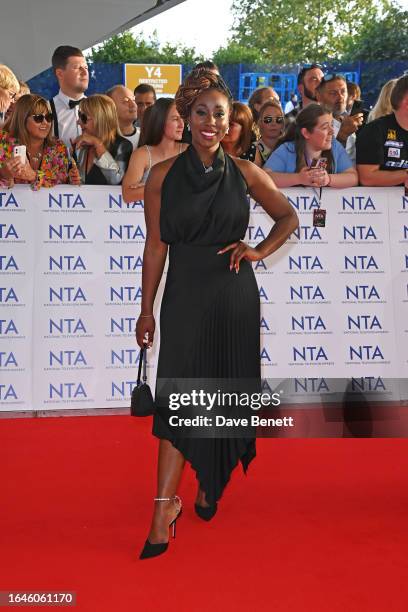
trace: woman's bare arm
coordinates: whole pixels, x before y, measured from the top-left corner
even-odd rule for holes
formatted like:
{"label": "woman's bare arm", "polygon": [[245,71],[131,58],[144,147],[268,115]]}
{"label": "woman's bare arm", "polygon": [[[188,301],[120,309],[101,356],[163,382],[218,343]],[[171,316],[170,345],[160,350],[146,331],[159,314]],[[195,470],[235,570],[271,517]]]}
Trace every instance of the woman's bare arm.
{"label": "woman's bare arm", "polygon": [[279,249],[298,225],[298,216],[284,195],[279,192],[271,178],[261,169],[247,161],[234,159],[246,181],[250,195],[256,200],[275,222],[267,237],[254,248],[241,241],[229,245],[219,251],[220,254],[231,250],[230,263],[230,269],[239,272],[239,263],[242,258],[252,261],[259,261]]}
{"label": "woman's bare arm", "polygon": [[145,148],[136,149],[133,153],[132,153],[127,170],[122,181],[122,195],[125,202],[131,202],[137,200],[144,199],[144,194],[145,186],[141,182],[144,173],[148,166],[148,156]]}
{"label": "woman's bare arm", "polygon": [[136,327],[136,338],[139,346],[143,346],[143,341],[146,333],[148,333],[148,346],[152,345],[154,336],[155,324],[153,313],[154,302],[165,264],[168,248],[167,244],[161,241],[160,230],[160,216],[162,183],[175,158],[156,164],[151,170],[145,188],[144,208],[146,225],[146,239],[143,258],[142,279],[142,293],[141,312]]}

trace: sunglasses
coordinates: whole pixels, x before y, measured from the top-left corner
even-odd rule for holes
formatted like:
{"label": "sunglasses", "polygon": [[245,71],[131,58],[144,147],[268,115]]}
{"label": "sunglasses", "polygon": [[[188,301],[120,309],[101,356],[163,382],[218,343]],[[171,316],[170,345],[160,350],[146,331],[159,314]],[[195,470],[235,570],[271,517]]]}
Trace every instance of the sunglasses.
{"label": "sunglasses", "polygon": [[81,123],[86,124],[89,119],[90,119],[86,114],[80,111],[78,113],[78,117],[81,122]]}
{"label": "sunglasses", "polygon": [[39,124],[43,123],[44,119],[47,123],[51,123],[53,119],[53,116],[51,112],[49,113],[43,114],[45,113],[31,115],[35,123]]}
{"label": "sunglasses", "polygon": [[263,123],[266,124],[270,124],[275,122],[277,124],[283,124],[284,122],[284,117],[282,116],[272,117],[274,116],[265,116],[263,119]]}
{"label": "sunglasses", "polygon": [[330,82],[330,81],[339,79],[340,80],[346,81],[346,80],[343,74],[339,73],[328,73],[330,74],[325,74],[323,78],[323,82]]}

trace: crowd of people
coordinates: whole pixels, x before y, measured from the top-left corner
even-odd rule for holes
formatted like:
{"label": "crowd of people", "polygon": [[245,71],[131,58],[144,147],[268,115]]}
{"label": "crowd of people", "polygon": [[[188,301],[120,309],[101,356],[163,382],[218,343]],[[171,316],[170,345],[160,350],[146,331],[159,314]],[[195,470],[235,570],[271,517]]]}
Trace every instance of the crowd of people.
{"label": "crowd of people", "polygon": [[[89,84],[88,64],[80,49],[62,45],[53,52],[52,65],[59,87],[59,93],[50,100],[31,92],[26,84],[18,80],[9,67],[0,64],[0,186],[10,187],[17,183],[29,183],[34,190],[63,183],[80,184],[122,185],[125,201],[143,198],[145,182],[153,165],[181,153],[191,142],[191,137],[171,98],[157,99],[155,89],[150,84],[140,84],[133,91],[121,84],[114,85],[104,94],[85,95]],[[233,101],[228,130],[221,142],[224,151],[234,157],[249,160],[266,171],[279,187],[300,186],[345,188],[357,185],[378,186],[408,185],[408,75],[386,82],[373,109],[364,110],[359,86],[346,80],[342,74],[325,74],[322,64],[304,64],[297,76],[298,97],[293,91],[284,111],[277,94],[272,87],[260,87],[253,92],[246,104]],[[207,61],[197,66],[219,76],[219,70],[213,62]]]}
{"label": "crowd of people", "polygon": [[[181,382],[184,391],[199,380],[213,382],[230,396],[231,385],[243,380],[250,393],[260,390],[260,296],[252,265],[277,251],[299,225],[296,211],[277,188],[295,186],[346,188],[360,184],[374,186],[408,185],[408,75],[387,83],[370,115],[364,111],[358,86],[348,83],[342,74],[325,74],[320,64],[305,64],[298,75],[299,101],[293,96],[285,114],[277,93],[270,87],[257,88],[246,104],[234,100],[216,65],[209,61],[195,67],[179,88],[175,98],[157,98],[153,87],[142,83],[133,92],[119,83],[104,94],[86,95],[89,79],[87,62],[79,48],[65,46],[56,49],[51,60],[60,89],[52,101],[27,91],[7,66],[0,65],[0,185],[9,187],[17,183],[30,183],[33,189],[66,183],[121,185],[125,201],[145,200],[146,241],[143,255],[142,296],[135,332],[137,343],[143,350],[152,346],[156,336],[155,299],[168,255],[168,266],[160,313],[160,348],[158,360],[153,435],[159,439],[157,481],[151,525],[139,558],[146,559],[162,555],[168,548],[169,532],[181,515],[182,503],[177,493],[186,460],[196,473],[197,487],[194,508],[198,517],[207,522],[217,514],[218,504],[238,462],[246,472],[256,455],[255,429],[245,429],[240,436],[192,436],[172,426],[168,389],[162,387],[163,381]],[[248,193],[271,218],[271,231],[254,247],[244,242],[249,220]],[[251,406],[230,405],[227,415],[238,409],[248,416]]]}

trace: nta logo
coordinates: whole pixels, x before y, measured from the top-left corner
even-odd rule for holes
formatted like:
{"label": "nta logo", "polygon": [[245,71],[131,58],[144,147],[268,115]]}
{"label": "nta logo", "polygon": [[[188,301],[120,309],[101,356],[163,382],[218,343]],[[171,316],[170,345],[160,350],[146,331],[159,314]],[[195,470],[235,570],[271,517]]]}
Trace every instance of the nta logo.
{"label": "nta logo", "polygon": [[87,394],[84,386],[82,383],[70,382],[64,382],[66,383],[49,384],[49,399],[68,399],[87,398]]}
{"label": "nta logo", "polygon": [[86,296],[84,292],[81,287],[60,287],[55,289],[49,286],[49,299],[51,303],[62,302],[66,303],[87,302]]}
{"label": "nta logo", "polygon": [[85,209],[86,207],[84,203],[80,194],[68,193],[58,194],[54,195],[50,193],[49,195],[48,206],[51,210],[52,208],[67,209],[76,209],[78,208]]}
{"label": "nta logo", "polygon": [[9,320],[5,319],[0,319],[0,335],[5,335],[5,336],[10,334],[17,335],[19,333],[16,325],[12,319]]}
{"label": "nta logo", "polygon": [[110,300],[113,301],[117,300],[122,301],[132,301],[136,302],[139,299],[141,299],[142,295],[141,287],[129,286],[121,286],[117,288],[114,287],[110,287]]}
{"label": "nta logo", "polygon": [[5,287],[0,287],[0,303],[4,303],[13,302],[18,303],[19,301],[18,297],[14,289]]}
{"label": "nta logo", "polygon": [[350,286],[346,285],[346,296],[347,300],[351,299],[364,300],[380,300],[380,296],[375,286],[373,285],[358,285]]}
{"label": "nta logo", "polygon": [[363,255],[356,255],[350,258],[346,254],[344,257],[344,264],[345,270],[369,270],[373,269],[378,270],[379,268],[373,256]]}
{"label": "nta logo", "polygon": [[49,223],[49,239],[74,240],[80,239],[85,241],[86,236],[84,231],[80,225],[68,224],[61,224],[54,226]]}
{"label": "nta logo", "polygon": [[325,299],[324,293],[318,285],[301,285],[297,287],[290,286],[290,300],[304,300],[308,301],[321,300]]}
{"label": "nta logo", "polygon": [[378,240],[374,230],[370,224],[370,226],[360,225],[353,225],[351,226],[343,226],[343,236],[344,240],[355,240],[366,241],[371,239],[374,240]]}
{"label": "nta logo", "polygon": [[323,270],[323,267],[318,257],[316,256],[305,255],[301,255],[296,257],[289,256],[289,269],[292,270],[296,269],[299,270],[306,270],[310,271],[319,270]]}
{"label": "nta logo", "polygon": [[69,366],[73,367],[82,366],[88,366],[85,356],[81,350],[61,350],[57,352],[49,351],[49,366]]}
{"label": "nta logo", "polygon": [[5,401],[11,398],[17,400],[18,398],[13,386],[13,385],[0,384],[0,400],[1,400]]}
{"label": "nta logo", "polygon": [[354,196],[348,197],[342,196],[342,204],[343,210],[352,209],[350,210],[365,211],[375,211],[376,209],[373,201],[371,197],[361,196]]}
{"label": "nta logo", "polygon": [[115,257],[111,255],[109,258],[109,269],[112,271],[120,270],[123,271],[135,271],[142,268],[143,264],[143,260],[141,256],[127,255],[121,255]]}
{"label": "nta logo", "polygon": [[0,255],[0,271],[1,271],[5,272],[11,270],[16,271],[20,270],[13,256],[10,256]]}
{"label": "nta logo", "polygon": [[353,317],[349,314],[347,319],[348,329],[351,330],[378,331],[383,329],[381,323],[376,315],[366,314],[360,314]]}
{"label": "nta logo", "polygon": [[83,319],[69,318],[61,318],[53,320],[49,318],[49,333],[52,334],[85,334],[87,333],[86,327],[82,320]]}
{"label": "nta logo", "polygon": [[18,239],[19,237],[17,232],[13,224],[7,225],[9,224],[1,223],[0,226],[0,239]]}
{"label": "nta logo", "polygon": [[55,270],[60,271],[69,271],[73,272],[80,271],[86,271],[86,266],[83,260],[80,256],[70,255],[62,255],[57,257],[49,256],[49,270],[51,271]]}
{"label": "nta logo", "polygon": [[384,360],[384,357],[379,346],[367,345],[359,345],[355,347],[349,345],[349,351],[350,359],[353,360],[363,361],[364,360],[372,361],[379,360]]}
{"label": "nta logo", "polygon": [[13,352],[8,352],[0,351],[0,367],[5,368],[12,366],[17,367],[18,367],[18,365],[17,361]]}
{"label": "nta logo", "polygon": [[301,347],[292,347],[293,351],[293,357],[294,361],[316,362],[323,361],[329,361],[325,351],[322,346],[303,346]]}
{"label": "nta logo", "polygon": [[137,240],[135,239],[145,240],[145,233],[140,225],[124,224],[120,224],[116,226],[112,225],[109,226],[109,239],[112,240],[118,239],[123,240]]}
{"label": "nta logo", "polygon": [[18,208],[19,206],[17,201],[13,193],[1,192],[0,193],[0,208],[6,208],[11,207]]}
{"label": "nta logo", "polygon": [[119,332],[122,333],[133,333],[136,323],[137,319],[134,317],[122,317],[115,319],[111,317],[110,322],[110,332],[113,333]]}
{"label": "nta logo", "polygon": [[291,320],[291,327],[293,331],[326,331],[326,326],[321,316],[311,315],[302,315],[297,318],[292,315]]}

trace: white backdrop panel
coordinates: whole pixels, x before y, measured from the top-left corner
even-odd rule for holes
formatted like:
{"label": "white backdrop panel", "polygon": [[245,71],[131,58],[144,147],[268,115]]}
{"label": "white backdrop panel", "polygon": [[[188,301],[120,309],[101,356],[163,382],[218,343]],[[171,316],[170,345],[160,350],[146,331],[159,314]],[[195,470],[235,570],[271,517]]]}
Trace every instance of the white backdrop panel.
{"label": "white backdrop panel", "polygon": [[[35,193],[23,186],[0,193],[0,410],[76,409],[127,407],[137,374],[138,352],[133,336],[141,299],[141,275],[145,234],[143,202],[123,203],[119,188],[63,186]],[[300,227],[279,252],[254,265],[261,299],[261,360],[263,376],[279,382],[293,402],[320,401],[324,392],[328,398],[337,399],[346,386],[341,378],[354,379],[356,390],[377,391],[376,399],[408,398],[408,341],[408,199],[402,196],[402,189],[326,190],[321,205],[328,211],[326,228],[313,228],[313,211],[318,205],[318,196],[311,190],[290,189],[285,191],[299,215]],[[246,239],[253,246],[266,236],[273,223],[253,201]],[[149,377],[153,386],[160,340],[157,332],[154,349],[149,352]],[[160,286],[155,312],[157,323],[165,276]],[[390,379],[405,379],[392,385]]]}

